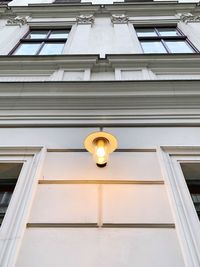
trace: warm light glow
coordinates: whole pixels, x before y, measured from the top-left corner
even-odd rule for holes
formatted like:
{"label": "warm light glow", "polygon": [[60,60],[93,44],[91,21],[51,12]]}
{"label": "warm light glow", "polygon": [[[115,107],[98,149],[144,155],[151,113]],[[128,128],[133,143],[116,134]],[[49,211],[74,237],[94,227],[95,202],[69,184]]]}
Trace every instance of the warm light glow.
{"label": "warm light glow", "polygon": [[101,165],[105,165],[107,163],[108,159],[108,149],[107,151],[108,141],[104,138],[96,138],[98,139],[94,140],[94,145],[95,147],[93,156],[96,163],[96,164]]}
{"label": "warm light glow", "polygon": [[109,133],[101,131],[97,132],[94,132],[87,136],[84,142],[84,145],[87,150],[93,155],[94,160],[96,163],[98,167],[105,167],[108,161],[109,154],[113,152],[117,147],[117,140],[114,136]]}

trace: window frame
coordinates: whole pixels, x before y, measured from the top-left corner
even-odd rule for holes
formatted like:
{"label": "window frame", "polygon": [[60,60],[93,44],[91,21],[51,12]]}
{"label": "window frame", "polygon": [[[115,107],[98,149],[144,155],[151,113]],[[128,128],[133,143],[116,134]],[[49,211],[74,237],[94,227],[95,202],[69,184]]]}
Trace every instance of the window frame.
{"label": "window frame", "polygon": [[[62,27],[58,28],[36,28],[38,29],[33,28],[29,28],[28,32],[24,35],[10,52],[9,55],[16,56],[43,56],[40,53],[42,50],[45,44],[52,43],[63,43],[65,47],[65,45],[69,37],[67,38],[50,38],[49,40],[49,37],[52,31],[61,30],[65,30],[69,32],[70,35],[71,28],[69,27]],[[35,43],[40,43],[40,45],[35,54],[31,55],[16,55],[14,54],[20,46],[22,44],[37,44]],[[46,38],[37,38],[29,39],[27,38],[28,36],[32,31],[48,31]],[[62,54],[62,52],[58,54],[45,54],[48,55],[58,55]],[[63,52],[63,49],[62,50]]]}
{"label": "window frame", "polygon": [[174,216],[176,228],[186,266],[191,266],[196,267],[200,266],[200,256],[199,252],[200,242],[200,222],[191,197],[183,172],[181,167],[181,163],[200,163],[200,147],[198,146],[195,147],[191,146],[186,147],[182,146],[162,146],[157,149],[160,163],[163,175],[168,193],[172,211]]}
{"label": "window frame", "polygon": [[[185,41],[185,42],[191,49],[195,53],[199,53],[199,51],[192,43],[188,38],[177,26],[173,25],[169,25],[165,26],[161,25],[151,26],[146,26],[142,25],[144,26],[134,26],[135,31],[140,44],[142,50],[144,54],[179,54],[184,53],[182,54],[189,54],[187,53],[188,52],[172,53],[165,42],[166,41],[171,41],[169,40],[176,41]],[[160,41],[162,45],[166,51],[166,53],[151,53],[145,52],[142,46],[141,42],[146,42],[148,41]],[[176,36],[161,36],[158,29],[160,28],[161,29],[173,28],[177,31],[178,35]],[[138,36],[137,31],[137,29],[151,29],[155,31],[157,35],[158,36]],[[189,53],[190,54],[192,54],[193,53]]]}
{"label": "window frame", "polygon": [[[199,219],[200,222],[200,210],[199,210],[195,207],[195,203],[198,205],[200,205],[200,199],[198,199],[198,201],[195,202],[194,200],[194,195],[199,195],[200,198],[200,179],[187,179],[187,176],[186,178],[184,172],[184,166],[181,165],[184,164],[199,164],[199,168],[200,166],[200,161],[193,161],[191,162],[180,162],[181,167],[183,174],[184,178],[185,177],[185,182],[186,180],[187,187],[190,193],[192,201],[196,211],[197,215]],[[198,197],[195,197],[196,199],[196,201]]]}
{"label": "window frame", "polygon": [[36,190],[37,185],[39,178],[41,169],[45,158],[46,150],[44,147],[16,147],[0,147],[0,162],[7,163],[22,163],[23,165],[20,173],[14,190],[9,204],[0,228],[0,266],[15,266],[16,256],[18,251],[23,237],[24,230],[26,229],[26,225],[28,221],[29,213],[33,197]]}

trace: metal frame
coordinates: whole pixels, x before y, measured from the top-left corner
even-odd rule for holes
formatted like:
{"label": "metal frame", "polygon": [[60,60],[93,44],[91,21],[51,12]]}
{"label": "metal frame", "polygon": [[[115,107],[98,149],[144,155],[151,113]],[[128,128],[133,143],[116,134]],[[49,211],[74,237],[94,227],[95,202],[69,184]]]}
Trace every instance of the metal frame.
{"label": "metal frame", "polygon": [[[165,42],[167,40],[177,41],[181,40],[185,41],[188,46],[192,49],[194,53],[199,53],[198,49],[196,48],[178,27],[174,26],[150,26],[144,27],[140,26],[142,27],[136,27],[135,29],[137,34],[137,29],[153,29],[157,35],[158,36],[144,36],[146,37],[139,36],[137,35],[138,38],[140,42],[141,47],[144,53],[146,53],[145,52],[141,44],[142,40],[143,42],[150,41],[160,41],[168,54],[177,54],[170,51],[170,50]],[[158,28],[164,28],[162,29],[169,28],[175,28],[178,34],[177,36],[161,36],[159,31]]]}
{"label": "metal frame", "polygon": [[[14,55],[15,51],[19,48],[21,44],[28,43],[32,44],[35,43],[40,43],[40,46],[37,51],[34,55],[39,55],[45,44],[50,43],[61,43],[65,44],[68,39],[69,38],[55,38],[49,39],[49,37],[52,31],[60,30],[64,30],[63,28],[55,29],[45,29],[41,28],[43,29],[29,29],[29,30],[24,36],[11,51],[9,54],[10,55]],[[41,38],[29,39],[27,38],[29,34],[33,31],[44,31],[48,31],[46,38]],[[70,28],[66,28],[66,30],[70,32]]]}

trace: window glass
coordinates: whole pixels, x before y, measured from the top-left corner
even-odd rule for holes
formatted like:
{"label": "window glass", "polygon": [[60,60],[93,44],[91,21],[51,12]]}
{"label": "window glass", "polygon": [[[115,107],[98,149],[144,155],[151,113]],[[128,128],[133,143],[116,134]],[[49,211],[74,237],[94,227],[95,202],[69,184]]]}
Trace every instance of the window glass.
{"label": "window glass", "polygon": [[0,226],[2,222],[6,212],[14,190],[16,184],[23,164],[21,163],[0,163]]}
{"label": "window glass", "polygon": [[64,43],[46,43],[43,47],[40,53],[38,54],[42,55],[46,55],[61,54],[62,50],[64,46]]}
{"label": "window glass", "polygon": [[67,40],[69,33],[69,31],[63,30],[52,30],[50,35],[49,38],[50,39],[51,39],[66,38]]}
{"label": "window glass", "polygon": [[162,41],[142,41],[141,44],[143,49],[145,53],[167,53],[162,43],[160,42]]}
{"label": "window glass", "polygon": [[36,31],[31,31],[30,34],[25,38],[28,39],[43,39],[47,38],[47,33],[48,35],[49,30],[42,30],[44,31],[36,30],[38,31],[34,30]]}
{"label": "window glass", "polygon": [[171,53],[194,53],[193,49],[184,41],[176,40],[172,41],[165,41],[165,42]]}
{"label": "window glass", "polygon": [[137,29],[136,30],[138,37],[146,37],[157,36],[156,32],[155,32],[154,28],[150,28],[142,29],[139,28]]}
{"label": "window glass", "polygon": [[37,52],[41,44],[42,43],[23,43],[21,44],[20,44],[16,51],[12,54],[17,55],[35,55]]}
{"label": "window glass", "polygon": [[190,193],[191,195],[192,200],[198,216],[200,220],[200,163],[181,163],[181,167]]}
{"label": "window glass", "polygon": [[176,28],[157,28],[158,31],[161,36],[179,36],[180,35]]}

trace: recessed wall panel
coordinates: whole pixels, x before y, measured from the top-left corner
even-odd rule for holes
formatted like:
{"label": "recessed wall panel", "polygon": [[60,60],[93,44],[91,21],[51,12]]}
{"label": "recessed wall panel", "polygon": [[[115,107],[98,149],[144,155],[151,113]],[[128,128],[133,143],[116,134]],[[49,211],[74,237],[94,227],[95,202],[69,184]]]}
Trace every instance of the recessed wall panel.
{"label": "recessed wall panel", "polygon": [[98,168],[93,160],[91,154],[84,152],[49,152],[47,154],[42,175],[44,180],[54,180],[58,179],[65,180],[83,179],[90,180],[154,180],[161,180],[162,177],[156,153],[154,152],[115,152],[110,155],[110,160],[105,168]]}
{"label": "recessed wall panel", "polygon": [[26,231],[19,254],[16,267],[67,267],[130,267],[134,266],[139,267],[181,267],[185,266],[177,238],[176,233],[174,229],[65,229],[61,228],[57,229],[33,229],[29,228]]}
{"label": "recessed wall panel", "polygon": [[165,185],[145,185],[133,184],[131,185],[102,185],[103,205],[102,211],[103,213],[103,222],[106,223],[173,223],[173,220],[167,195]]}
{"label": "recessed wall panel", "polygon": [[30,215],[29,222],[32,223],[97,223],[97,201],[98,197],[97,190],[97,185],[84,185],[48,184],[46,185],[38,185],[37,191],[34,200]]}

